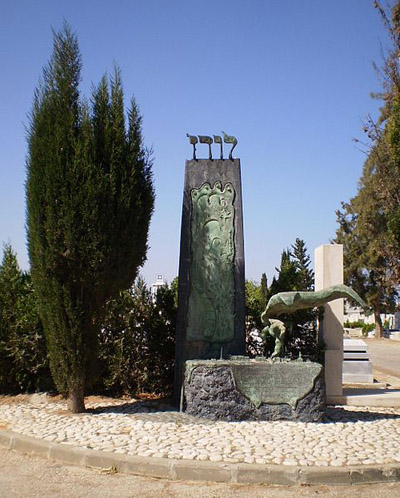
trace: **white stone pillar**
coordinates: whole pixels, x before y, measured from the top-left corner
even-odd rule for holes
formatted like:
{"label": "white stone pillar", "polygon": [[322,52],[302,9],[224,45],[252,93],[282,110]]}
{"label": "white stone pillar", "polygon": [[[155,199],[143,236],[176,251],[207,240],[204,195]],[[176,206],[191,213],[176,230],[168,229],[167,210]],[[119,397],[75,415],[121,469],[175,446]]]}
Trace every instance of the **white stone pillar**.
{"label": "white stone pillar", "polygon": [[[320,337],[326,345],[325,357],[325,376],[327,396],[342,396],[343,344],[343,331],[344,309],[343,299],[338,299],[325,305],[324,317],[322,323],[320,323]],[[343,246],[339,244],[324,244],[315,249],[315,290],[319,290],[334,285],[343,284]]]}

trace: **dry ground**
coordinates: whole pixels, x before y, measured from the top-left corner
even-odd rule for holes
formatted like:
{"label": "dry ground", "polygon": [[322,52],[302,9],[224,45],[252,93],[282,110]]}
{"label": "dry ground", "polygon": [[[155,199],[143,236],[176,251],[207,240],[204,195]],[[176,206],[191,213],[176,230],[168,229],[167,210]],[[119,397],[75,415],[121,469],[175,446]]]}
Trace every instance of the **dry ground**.
{"label": "dry ground", "polygon": [[[116,473],[107,474],[95,469],[82,468],[23,454],[0,447],[0,498],[92,498],[134,497],[147,498],[159,497],[200,498],[230,498],[235,497],[258,498],[340,498],[353,495],[358,498],[400,498],[400,483],[378,484],[354,486],[323,486],[277,487],[257,485],[244,485],[184,482],[145,478]],[[374,356],[380,374],[400,374],[400,344],[393,345],[393,341],[383,340],[368,340],[367,343]],[[0,396],[0,403],[17,403],[30,400],[34,402],[30,395],[20,395],[18,396]],[[85,399],[96,402],[110,401],[110,398],[92,396]],[[391,364],[388,372],[387,358],[395,359],[396,364]],[[60,400],[59,396],[46,398],[49,403]]]}
{"label": "dry ground", "polygon": [[0,497],[5,498],[114,498],[137,497],[144,498],[165,497],[194,498],[230,498],[235,497],[258,498],[341,498],[352,495],[358,498],[400,498],[400,483],[379,484],[354,486],[323,486],[277,487],[258,485],[245,485],[184,482],[145,478],[122,474],[108,474],[92,469],[68,465],[0,448]]}

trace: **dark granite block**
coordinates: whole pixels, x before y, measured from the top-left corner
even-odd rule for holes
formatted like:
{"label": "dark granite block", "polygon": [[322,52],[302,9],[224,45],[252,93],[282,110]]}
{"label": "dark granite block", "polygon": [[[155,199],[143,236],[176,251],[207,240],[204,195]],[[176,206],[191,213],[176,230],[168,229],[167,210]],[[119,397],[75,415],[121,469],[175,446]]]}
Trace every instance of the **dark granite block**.
{"label": "dark granite block", "polygon": [[[315,422],[321,420],[324,412],[326,399],[323,369],[320,364],[308,362],[288,362],[276,363],[228,360],[222,361],[194,361],[187,362],[184,383],[184,402],[185,411],[192,415],[213,420],[238,421],[243,420],[295,420],[303,422]],[[246,385],[242,381],[242,388],[238,382],[241,367],[248,378]],[[259,402],[254,402],[254,391],[258,391]]]}

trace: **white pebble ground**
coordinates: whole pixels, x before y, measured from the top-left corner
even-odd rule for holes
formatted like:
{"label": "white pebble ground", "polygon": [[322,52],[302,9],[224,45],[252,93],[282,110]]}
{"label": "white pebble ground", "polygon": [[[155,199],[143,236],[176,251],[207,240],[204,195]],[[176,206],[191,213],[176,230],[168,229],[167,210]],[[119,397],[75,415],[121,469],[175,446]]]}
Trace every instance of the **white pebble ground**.
{"label": "white pebble ground", "polygon": [[7,398],[0,400],[0,426],[21,434],[63,444],[125,454],[176,459],[286,465],[315,466],[335,466],[385,464],[400,462],[400,409],[390,408],[328,407],[324,423],[309,423],[286,421],[264,422],[245,421],[241,422],[216,422],[192,417],[176,411],[171,407],[158,401],[146,401],[105,399],[100,402],[86,402],[87,413],[76,415],[68,414],[65,401],[50,401],[46,395],[35,395],[17,402],[7,403]]}

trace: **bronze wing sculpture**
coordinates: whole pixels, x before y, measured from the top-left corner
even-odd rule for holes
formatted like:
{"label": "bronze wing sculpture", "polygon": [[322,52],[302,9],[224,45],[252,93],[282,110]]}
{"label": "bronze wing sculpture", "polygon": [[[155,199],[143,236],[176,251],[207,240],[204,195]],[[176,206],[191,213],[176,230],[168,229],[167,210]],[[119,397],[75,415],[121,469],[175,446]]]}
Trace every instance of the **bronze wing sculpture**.
{"label": "bronze wing sculpture", "polygon": [[284,313],[291,313],[303,309],[318,307],[336,299],[343,298],[351,299],[361,306],[364,310],[369,313],[370,309],[358,294],[352,289],[345,285],[336,285],[317,291],[295,291],[279,293],[271,297],[267,304],[266,308],[261,315],[262,322],[265,326],[260,334],[264,342],[268,334],[275,338],[275,347],[272,358],[282,355],[286,328],[283,322],[275,318]]}

